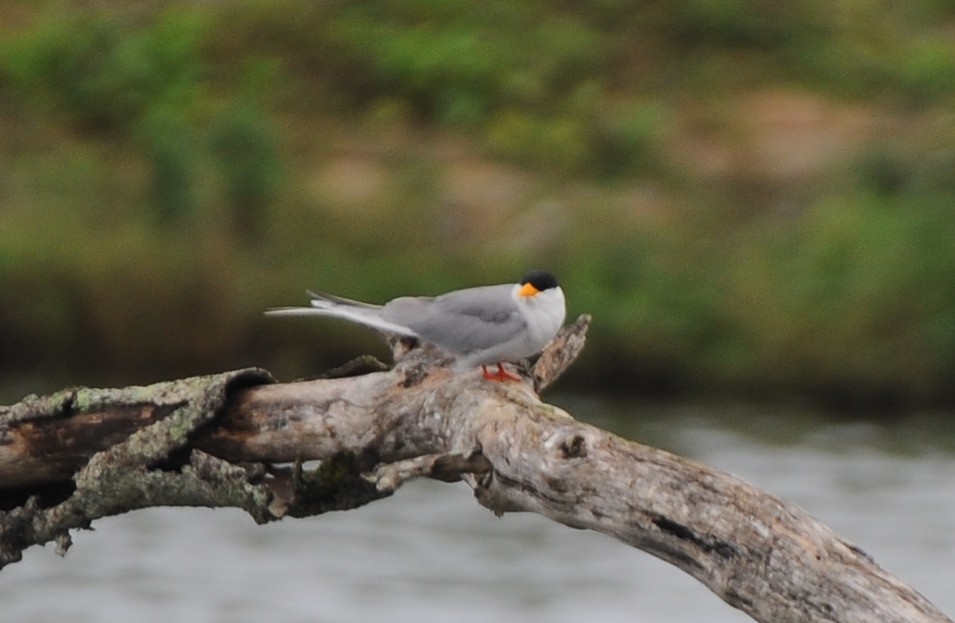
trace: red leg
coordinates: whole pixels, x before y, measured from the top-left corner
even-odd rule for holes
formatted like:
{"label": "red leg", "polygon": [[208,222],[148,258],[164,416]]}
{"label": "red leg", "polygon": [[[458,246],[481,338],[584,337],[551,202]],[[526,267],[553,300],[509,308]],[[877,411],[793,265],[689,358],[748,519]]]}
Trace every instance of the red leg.
{"label": "red leg", "polygon": [[501,363],[497,363],[497,367],[498,369],[496,373],[489,372],[486,367],[487,366],[482,365],[483,375],[485,379],[499,382],[508,381],[522,382],[521,378],[506,371]]}

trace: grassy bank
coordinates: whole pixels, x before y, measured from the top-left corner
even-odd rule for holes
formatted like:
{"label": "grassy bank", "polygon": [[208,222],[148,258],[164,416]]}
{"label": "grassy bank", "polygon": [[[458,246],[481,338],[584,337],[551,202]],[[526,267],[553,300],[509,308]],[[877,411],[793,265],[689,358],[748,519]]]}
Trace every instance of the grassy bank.
{"label": "grassy bank", "polygon": [[563,280],[571,312],[595,315],[591,344],[570,382],[661,396],[693,392],[816,397],[846,405],[887,406],[955,402],[948,371],[955,367],[955,89],[955,5],[938,0],[873,12],[853,3],[805,3],[786,9],[759,2],[460,3],[431,1],[322,3],[245,1],[220,6],[203,3],[0,3],[0,236],[0,371],[9,376],[44,371],[82,383],[139,381],[256,363],[288,376],[304,374],[375,345],[364,333],[329,323],[276,323],[259,315],[268,306],[300,303],[305,286],[370,299],[512,279],[529,266],[549,266]]}

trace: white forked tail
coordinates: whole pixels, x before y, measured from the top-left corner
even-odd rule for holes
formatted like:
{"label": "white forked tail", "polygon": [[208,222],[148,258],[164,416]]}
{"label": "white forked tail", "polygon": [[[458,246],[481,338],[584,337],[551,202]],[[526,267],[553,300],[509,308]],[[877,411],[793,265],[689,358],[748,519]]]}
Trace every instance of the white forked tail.
{"label": "white forked tail", "polygon": [[382,307],[322,294],[308,292],[313,297],[311,303],[313,307],[284,307],[267,310],[264,314],[276,316],[322,316],[340,318],[359,324],[386,332],[412,337],[417,337],[416,333],[407,327],[387,320],[381,317]]}

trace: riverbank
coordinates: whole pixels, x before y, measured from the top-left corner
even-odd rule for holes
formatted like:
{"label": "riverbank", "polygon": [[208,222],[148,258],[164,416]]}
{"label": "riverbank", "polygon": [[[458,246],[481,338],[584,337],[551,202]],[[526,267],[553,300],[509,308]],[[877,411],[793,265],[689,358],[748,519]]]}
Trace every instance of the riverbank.
{"label": "riverbank", "polygon": [[375,346],[363,332],[331,323],[278,323],[260,316],[267,307],[301,303],[305,287],[371,300],[512,279],[531,266],[548,267],[563,281],[571,314],[594,314],[588,351],[566,382],[630,394],[806,396],[833,404],[890,409],[955,402],[949,372],[955,365],[955,122],[950,112],[955,101],[955,13],[943,3],[915,2],[896,15],[856,15],[861,6],[829,12],[815,2],[781,13],[747,3],[722,9],[690,1],[658,9],[609,1],[598,8],[497,2],[481,10],[445,3],[303,3],[262,3],[99,3],[94,7],[1,3],[0,76],[0,373],[66,372],[78,382],[126,383],[259,364],[290,377],[309,373]]}

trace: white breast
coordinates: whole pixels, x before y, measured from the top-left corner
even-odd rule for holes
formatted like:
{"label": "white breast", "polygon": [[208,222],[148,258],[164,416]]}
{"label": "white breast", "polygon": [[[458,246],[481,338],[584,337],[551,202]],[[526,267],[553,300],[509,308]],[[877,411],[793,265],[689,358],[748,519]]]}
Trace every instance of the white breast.
{"label": "white breast", "polygon": [[551,341],[564,323],[566,312],[565,299],[561,287],[554,287],[541,292],[535,296],[523,298],[519,297],[518,305],[527,322],[529,346],[533,349],[533,354],[538,352]]}

